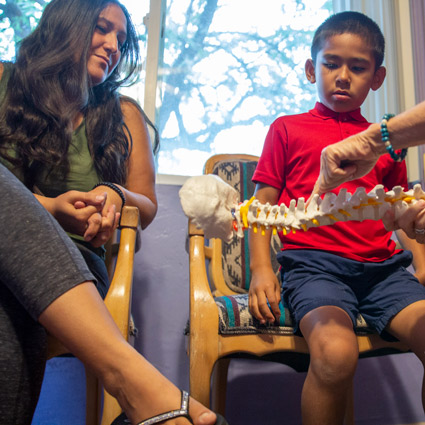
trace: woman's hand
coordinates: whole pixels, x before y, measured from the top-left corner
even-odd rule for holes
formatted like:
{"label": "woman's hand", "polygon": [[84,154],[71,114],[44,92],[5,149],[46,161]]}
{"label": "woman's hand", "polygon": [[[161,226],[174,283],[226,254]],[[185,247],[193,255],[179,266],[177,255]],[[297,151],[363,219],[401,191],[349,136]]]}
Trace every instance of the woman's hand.
{"label": "woman's hand", "polygon": [[407,236],[421,244],[425,244],[425,200],[420,200],[411,206],[396,220],[392,210],[387,211],[382,220],[387,231],[392,231],[402,229]]}
{"label": "woman's hand", "polygon": [[[123,205],[121,197],[112,189],[103,185],[97,187],[88,193],[91,197],[104,196],[105,200],[102,210],[94,212],[88,219],[86,229],[83,236],[84,236],[85,241],[90,242],[93,246],[98,247],[106,243],[112,236],[115,230],[119,226],[120,212]],[[88,206],[81,201],[77,201],[74,205],[78,210]]]}
{"label": "woman's hand", "polygon": [[84,239],[92,244],[94,247],[98,247],[104,245],[112,236],[115,230],[119,226],[120,213],[117,213],[115,205],[111,204],[108,208],[105,215],[102,215],[102,213],[96,213],[91,216],[88,221],[88,226],[84,235]]}
{"label": "woman's hand", "polygon": [[329,191],[350,180],[353,180],[365,175],[370,172],[376,163],[381,153],[372,136],[378,131],[379,136],[379,124],[377,129],[375,123],[367,130],[352,136],[340,142],[328,146],[322,151],[321,158],[321,165],[320,174],[314,188],[312,195],[316,194],[322,194]]}
{"label": "woman's hand", "polygon": [[[63,193],[55,198],[51,198],[35,195],[39,201],[56,219],[66,231],[78,235],[83,236],[87,229],[89,220],[94,214],[99,213],[104,209],[105,202],[107,197],[106,193],[97,193],[74,191],[74,190]],[[81,207],[76,207],[77,204]]]}

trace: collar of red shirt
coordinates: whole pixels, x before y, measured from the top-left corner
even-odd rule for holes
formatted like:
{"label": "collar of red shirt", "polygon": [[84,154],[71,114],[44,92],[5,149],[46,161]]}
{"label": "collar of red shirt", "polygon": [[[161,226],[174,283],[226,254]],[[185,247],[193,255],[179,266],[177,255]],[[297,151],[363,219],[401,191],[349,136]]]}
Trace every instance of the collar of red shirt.
{"label": "collar of red shirt", "polygon": [[351,121],[368,122],[361,114],[360,108],[352,111],[339,113],[334,111],[330,109],[320,102],[316,102],[315,108],[309,111],[311,114],[324,120],[333,118],[339,121]]}

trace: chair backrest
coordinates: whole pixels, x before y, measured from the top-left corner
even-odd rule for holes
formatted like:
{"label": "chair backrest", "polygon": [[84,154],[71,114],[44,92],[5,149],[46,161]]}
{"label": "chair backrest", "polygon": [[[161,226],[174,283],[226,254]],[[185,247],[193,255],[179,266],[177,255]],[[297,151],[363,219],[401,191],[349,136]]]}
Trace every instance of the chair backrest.
{"label": "chair backrest", "polygon": [[[239,200],[243,201],[252,197],[255,189],[255,185],[252,181],[252,177],[259,159],[257,156],[238,154],[224,154],[211,157],[205,165],[204,174],[216,174],[227,183],[236,189],[239,194]],[[245,293],[249,290],[250,278],[250,267],[248,237],[246,230],[244,239],[234,236],[231,242],[225,243],[218,240],[211,241],[210,245],[213,250],[221,249],[221,256],[222,274],[226,285],[231,291],[239,293]],[[271,257],[273,266],[277,276],[280,280],[279,265],[276,260],[276,253],[280,250],[281,244],[277,235],[272,236],[271,251]],[[219,286],[214,281],[215,287]]]}

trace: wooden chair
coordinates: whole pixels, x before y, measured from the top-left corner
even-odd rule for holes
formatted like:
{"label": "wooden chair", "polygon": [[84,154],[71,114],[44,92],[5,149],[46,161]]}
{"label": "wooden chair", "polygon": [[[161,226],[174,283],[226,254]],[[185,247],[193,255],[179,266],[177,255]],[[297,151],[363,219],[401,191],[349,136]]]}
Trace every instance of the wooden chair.
{"label": "wooden chair", "polygon": [[[189,340],[190,372],[190,391],[192,396],[206,406],[210,406],[210,391],[211,379],[213,375],[212,392],[213,410],[225,414],[225,406],[227,374],[230,359],[251,357],[278,361],[288,365],[298,371],[307,371],[309,362],[308,348],[304,339],[293,334],[291,317],[286,307],[281,307],[281,322],[277,325],[260,325],[248,312],[249,264],[248,240],[246,236],[242,239],[234,238],[229,244],[217,239],[206,241],[202,231],[189,222],[190,307]],[[205,165],[204,174],[216,173],[240,193],[240,200],[249,199],[253,195],[254,187],[251,178],[259,157],[247,155],[217,155],[210,158]],[[399,342],[387,342],[382,339],[368,327],[366,323],[359,317],[356,331],[361,357],[407,351],[409,349]],[[275,253],[280,250],[280,242],[276,236],[272,238],[271,249],[272,261],[278,276],[278,263],[274,261]],[[346,413],[345,424],[354,424],[353,398],[351,393]]]}
{"label": "wooden chair", "polygon": [[[137,230],[139,219],[139,213],[137,207],[129,207],[127,206],[123,208],[121,219],[119,247],[112,279],[105,301],[106,306],[122,334],[128,342],[130,334],[129,328],[132,290],[134,256]],[[90,370],[86,368],[86,425],[99,425],[101,419],[101,425],[109,425],[122,411],[116,399],[114,398],[101,388],[97,379]],[[65,347],[55,338],[49,335],[48,338],[48,359],[61,355],[69,353],[69,350]],[[102,401],[101,393],[103,390],[103,409],[101,409]]]}

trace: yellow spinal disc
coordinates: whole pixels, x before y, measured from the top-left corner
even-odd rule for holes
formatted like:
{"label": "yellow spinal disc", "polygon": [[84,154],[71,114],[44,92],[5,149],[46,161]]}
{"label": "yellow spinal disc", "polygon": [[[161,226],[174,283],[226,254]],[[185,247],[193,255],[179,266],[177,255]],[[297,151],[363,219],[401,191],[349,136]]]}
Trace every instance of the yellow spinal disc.
{"label": "yellow spinal disc", "polygon": [[402,199],[402,200],[406,202],[406,203],[410,203],[417,198],[409,196],[408,196],[407,196]]}
{"label": "yellow spinal disc", "polygon": [[248,211],[249,207],[255,199],[255,196],[254,196],[246,203],[247,204],[240,207],[240,214],[242,221],[244,227],[247,228],[249,227],[248,220]]}

